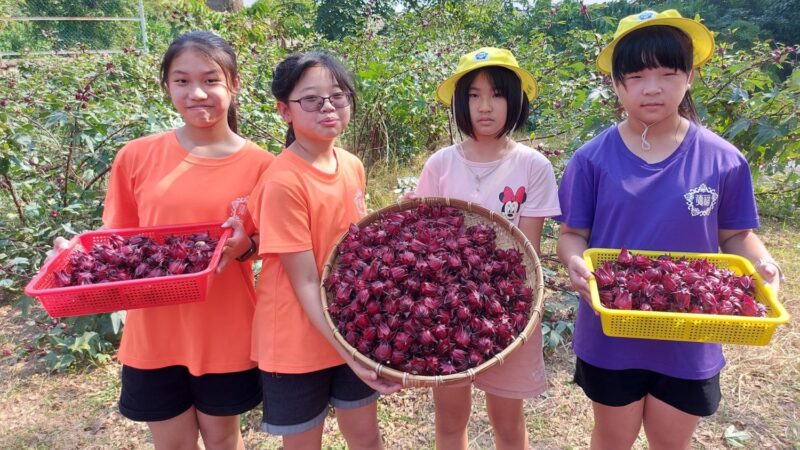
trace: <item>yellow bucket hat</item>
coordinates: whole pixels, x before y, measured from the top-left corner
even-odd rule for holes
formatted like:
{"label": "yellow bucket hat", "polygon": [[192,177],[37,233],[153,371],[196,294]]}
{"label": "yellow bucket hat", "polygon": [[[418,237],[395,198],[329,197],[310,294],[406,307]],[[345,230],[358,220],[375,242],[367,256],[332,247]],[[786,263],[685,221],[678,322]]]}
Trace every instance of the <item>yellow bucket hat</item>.
{"label": "yellow bucket hat", "polygon": [[438,100],[447,106],[450,106],[455,90],[455,87],[459,79],[469,72],[483,67],[492,66],[497,66],[509,69],[516,73],[520,78],[523,91],[527,94],[529,103],[538,95],[538,89],[536,81],[530,73],[520,67],[517,61],[513,55],[509,50],[490,47],[484,47],[465,55],[460,58],[458,65],[454,74],[442,82],[436,89],[436,96]]}
{"label": "yellow bucket hat", "polygon": [[600,71],[607,74],[612,73],[612,57],[615,46],[625,36],[635,30],[650,26],[663,25],[675,27],[686,33],[691,39],[694,47],[693,66],[697,67],[705,63],[712,56],[714,47],[714,39],[712,33],[702,24],[692,19],[683,18],[677,10],[671,9],[660,13],[649,10],[623,18],[619,23],[612,42],[601,51],[597,59],[597,66]]}

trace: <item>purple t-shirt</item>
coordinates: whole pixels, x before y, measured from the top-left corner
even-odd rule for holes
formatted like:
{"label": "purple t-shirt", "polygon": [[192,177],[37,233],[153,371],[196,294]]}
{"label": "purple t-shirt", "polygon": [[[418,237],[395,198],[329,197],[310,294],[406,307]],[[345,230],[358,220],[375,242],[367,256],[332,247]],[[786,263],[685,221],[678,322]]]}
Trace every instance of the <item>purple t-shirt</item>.
{"label": "purple t-shirt", "polygon": [[[719,252],[718,230],[757,228],[759,223],[749,168],[744,157],[734,146],[707,129],[692,123],[683,141],[673,154],[661,162],[650,164],[633,154],[625,145],[616,126],[609,128],[578,150],[568,164],[559,187],[559,199],[563,215],[555,218],[571,227],[591,230],[588,244],[590,248],[622,248],[662,251],[691,252]],[[607,369],[645,369],[684,379],[705,379],[716,375],[725,364],[720,345],[656,340],[609,337],[603,334],[600,320],[587,303],[581,300],[577,316],[573,347],[577,356],[590,364]]]}

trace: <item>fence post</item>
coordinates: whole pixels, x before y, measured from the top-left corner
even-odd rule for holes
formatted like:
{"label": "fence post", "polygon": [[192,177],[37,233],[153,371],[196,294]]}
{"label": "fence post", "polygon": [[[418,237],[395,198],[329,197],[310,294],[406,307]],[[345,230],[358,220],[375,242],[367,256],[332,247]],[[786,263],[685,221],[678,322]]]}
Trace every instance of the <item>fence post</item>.
{"label": "fence post", "polygon": [[142,38],[143,49],[143,53],[148,54],[148,43],[146,31],[146,23],[143,5],[143,0],[139,0],[139,7],[140,23]]}

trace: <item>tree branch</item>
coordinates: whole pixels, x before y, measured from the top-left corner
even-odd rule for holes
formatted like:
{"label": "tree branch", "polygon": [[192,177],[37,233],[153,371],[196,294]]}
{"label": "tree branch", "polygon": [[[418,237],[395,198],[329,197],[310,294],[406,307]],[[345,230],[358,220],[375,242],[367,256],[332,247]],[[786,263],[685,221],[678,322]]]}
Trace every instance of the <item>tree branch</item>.
{"label": "tree branch", "polygon": [[19,200],[17,197],[12,184],[10,180],[7,175],[3,175],[4,185],[5,188],[8,189],[15,207],[20,221],[23,226],[26,225],[26,221],[22,211],[21,205]]}
{"label": "tree branch", "polygon": [[70,131],[70,133],[67,160],[64,172],[62,191],[62,206],[66,208],[68,201],[67,197],[68,193],[68,187],[73,155],[75,149],[76,133],[78,126],[77,116]]}

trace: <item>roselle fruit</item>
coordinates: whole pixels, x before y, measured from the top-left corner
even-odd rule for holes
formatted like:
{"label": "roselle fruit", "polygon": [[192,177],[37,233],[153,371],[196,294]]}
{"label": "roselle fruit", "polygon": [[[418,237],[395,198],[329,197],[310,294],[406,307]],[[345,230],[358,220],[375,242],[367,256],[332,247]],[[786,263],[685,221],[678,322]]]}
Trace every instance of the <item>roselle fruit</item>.
{"label": "roselle fruit", "polygon": [[752,277],[748,275],[738,276],[728,269],[719,268],[706,259],[690,260],[684,258],[676,260],[666,254],[653,259],[642,255],[632,255],[623,247],[616,261],[606,261],[593,272],[598,286],[600,301],[607,308],[629,310],[681,312],[766,317],[766,307],[755,301],[755,285]]}
{"label": "roselle fruit", "polygon": [[146,278],[151,278],[200,272],[207,268],[218,242],[205,231],[187,236],[166,236],[163,245],[146,236],[134,236],[127,238],[114,234],[108,235],[108,242],[94,244],[89,251],[75,250],[69,255],[67,267],[54,273],[55,286],[62,287],[95,284]]}
{"label": "roselle fruit", "polygon": [[337,264],[323,282],[328,298],[328,312],[345,340],[368,358],[398,370],[417,375],[447,375],[478,366],[507,347],[528,324],[534,291],[527,286],[523,255],[515,249],[497,249],[495,229],[483,224],[465,227],[463,212],[451,207],[421,205],[405,211],[384,213],[374,222],[362,228],[352,224],[346,236],[337,247]]}

